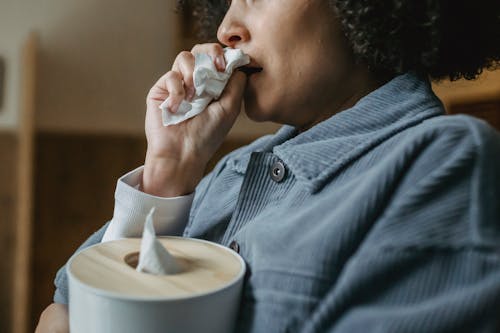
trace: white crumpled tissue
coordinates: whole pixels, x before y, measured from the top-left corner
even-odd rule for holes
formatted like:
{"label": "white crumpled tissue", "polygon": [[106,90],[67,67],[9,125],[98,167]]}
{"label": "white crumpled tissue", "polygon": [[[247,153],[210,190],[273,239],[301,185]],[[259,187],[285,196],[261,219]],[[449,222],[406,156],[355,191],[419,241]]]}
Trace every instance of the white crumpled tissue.
{"label": "white crumpled tissue", "polygon": [[234,69],[245,65],[250,62],[250,58],[239,49],[225,48],[224,55],[226,62],[226,68],[224,72],[218,72],[212,59],[208,54],[199,54],[195,55],[195,64],[193,76],[195,91],[195,96],[191,102],[184,100],[176,113],[172,113],[167,110],[168,97],[160,106],[162,113],[162,121],[164,126],[174,125],[193,117],[202,112],[213,99],[218,99],[232,74]]}
{"label": "white crumpled tissue", "polygon": [[175,259],[161,243],[157,240],[154,229],[153,216],[155,210],[154,206],[150,211],[146,219],[143,232],[139,257],[139,261],[136,270],[142,272],[158,275],[175,274],[180,272],[181,268]]}

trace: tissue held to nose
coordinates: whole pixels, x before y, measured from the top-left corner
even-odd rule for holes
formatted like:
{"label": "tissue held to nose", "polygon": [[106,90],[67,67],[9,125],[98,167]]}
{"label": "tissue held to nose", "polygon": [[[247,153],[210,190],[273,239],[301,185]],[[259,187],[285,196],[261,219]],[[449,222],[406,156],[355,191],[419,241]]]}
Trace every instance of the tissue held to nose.
{"label": "tissue held to nose", "polygon": [[157,240],[154,228],[153,217],[155,209],[154,206],[150,211],[145,222],[141,244],[139,260],[136,270],[142,272],[158,275],[175,274],[181,272],[181,268],[176,260],[161,243]]}
{"label": "tissue held to nose", "polygon": [[250,58],[239,49],[224,48],[224,56],[227,64],[224,72],[219,72],[215,66],[210,56],[206,54],[199,54],[195,55],[195,64],[193,76],[195,91],[195,96],[191,102],[184,100],[176,113],[172,113],[167,110],[168,98],[160,105],[162,112],[162,121],[164,126],[174,125],[193,117],[202,112],[213,99],[219,98],[234,70],[235,69],[250,63]]}

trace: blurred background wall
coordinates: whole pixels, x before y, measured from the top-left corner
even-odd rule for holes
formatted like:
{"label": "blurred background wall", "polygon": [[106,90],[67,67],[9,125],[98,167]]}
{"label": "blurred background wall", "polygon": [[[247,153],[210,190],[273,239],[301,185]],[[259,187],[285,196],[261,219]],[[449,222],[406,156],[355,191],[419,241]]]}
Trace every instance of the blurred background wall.
{"label": "blurred background wall", "polygon": [[[4,59],[5,71],[0,101],[0,250],[4,255],[0,265],[0,332],[22,333],[33,331],[41,311],[50,303],[54,289],[52,282],[56,272],[83,240],[112,216],[114,187],[118,177],[142,163],[146,147],[143,130],[146,94],[157,78],[167,71],[179,49],[190,49],[196,38],[182,28],[183,16],[175,14],[175,0],[120,1],[114,0],[0,0],[0,59]],[[479,115],[499,127],[500,73],[489,73],[475,83],[442,83],[434,87],[451,113],[464,112]],[[211,165],[223,154],[266,133],[274,132],[278,128],[276,124],[250,122],[243,114],[218,153]]]}
{"label": "blurred background wall", "polygon": [[[179,16],[174,13],[174,2],[162,0],[135,1],[61,0],[0,0],[0,56],[5,64],[4,97],[0,112],[0,197],[0,248],[7,258],[0,266],[0,332],[26,332],[33,331],[40,312],[51,300],[53,289],[52,281],[56,270],[83,239],[111,216],[114,181],[110,179],[140,164],[144,153],[143,124],[145,97],[150,86],[167,69],[180,48],[183,40],[179,30]],[[20,186],[21,169],[28,161],[20,156],[26,154],[26,140],[33,141],[31,152],[32,171],[30,188]],[[33,81],[32,133],[26,133],[21,113],[27,111],[26,81]],[[25,61],[26,44],[32,31],[36,33],[31,50],[31,63]],[[19,208],[25,200],[32,200],[31,214],[23,219]],[[33,66],[29,77],[25,76],[29,66]]]}
{"label": "blurred background wall", "polygon": [[0,40],[9,47],[15,47],[31,29],[37,32],[39,42],[37,74],[37,105],[36,120],[37,128],[44,131],[117,132],[142,133],[144,99],[152,80],[166,70],[181,46],[178,28],[178,16],[174,14],[174,1],[156,0],[141,1],[59,0],[34,1],[30,0],[0,0]]}

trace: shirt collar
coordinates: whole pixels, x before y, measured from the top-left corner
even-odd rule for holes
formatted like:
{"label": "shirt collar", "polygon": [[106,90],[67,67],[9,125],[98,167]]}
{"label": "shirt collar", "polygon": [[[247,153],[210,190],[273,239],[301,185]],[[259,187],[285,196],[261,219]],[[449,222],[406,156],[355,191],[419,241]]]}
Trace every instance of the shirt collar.
{"label": "shirt collar", "polygon": [[336,114],[306,131],[296,135],[297,131],[293,127],[285,125],[273,136],[264,140],[260,140],[238,154],[232,164],[237,170],[244,172],[252,151],[271,151],[283,161],[298,180],[305,183],[314,192],[320,190],[326,181],[350,162],[354,160],[393,135],[424,120],[444,113],[442,104],[432,91],[429,81],[421,78],[411,72],[396,77],[384,85],[362,98],[352,107]]}

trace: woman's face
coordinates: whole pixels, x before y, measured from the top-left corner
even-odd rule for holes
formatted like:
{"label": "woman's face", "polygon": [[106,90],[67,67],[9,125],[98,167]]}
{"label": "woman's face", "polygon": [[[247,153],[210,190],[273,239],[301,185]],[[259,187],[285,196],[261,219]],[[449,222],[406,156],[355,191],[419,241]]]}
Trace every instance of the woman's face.
{"label": "woman's face", "polygon": [[241,49],[250,56],[252,61],[250,67],[261,67],[263,71],[249,75],[244,101],[246,112],[250,118],[259,121],[273,121],[301,127],[307,127],[328,117],[348,99],[354,86],[353,79],[355,65],[346,40],[341,31],[340,24],[327,0],[232,0],[230,7],[218,30],[218,40],[228,46]]}

